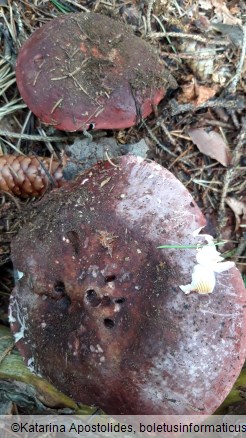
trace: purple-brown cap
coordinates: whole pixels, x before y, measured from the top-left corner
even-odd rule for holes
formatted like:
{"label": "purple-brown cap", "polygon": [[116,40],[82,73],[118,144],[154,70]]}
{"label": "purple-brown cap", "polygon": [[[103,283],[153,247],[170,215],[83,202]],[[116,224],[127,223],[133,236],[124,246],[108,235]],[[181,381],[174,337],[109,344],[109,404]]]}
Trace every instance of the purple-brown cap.
{"label": "purple-brown cap", "polygon": [[91,125],[96,129],[117,129],[129,127],[139,122],[141,118],[149,115],[165,94],[167,82],[163,67],[151,46],[142,39],[134,35],[130,27],[109,17],[95,13],[76,13],[64,15],[50,21],[39,29],[25,42],[18,55],[16,67],[16,77],[19,90],[28,107],[44,122],[62,130],[73,131],[87,129]]}
{"label": "purple-brown cap", "polygon": [[20,278],[11,296],[10,323],[19,349],[29,367],[47,378],[61,390],[79,402],[100,407],[108,414],[212,414],[228,394],[242,367],[246,353],[246,304],[244,284],[236,267],[216,275],[216,283],[213,293],[199,296],[195,291],[186,296],[179,286],[190,283],[193,269],[196,262],[196,248],[174,248],[158,249],[158,245],[189,245],[198,243],[193,231],[205,225],[204,217],[185,187],[168,171],[157,164],[130,155],[114,160],[114,165],[108,162],[99,163],[65,186],[48,194],[34,207],[29,223],[25,224],[12,244],[12,260]]}

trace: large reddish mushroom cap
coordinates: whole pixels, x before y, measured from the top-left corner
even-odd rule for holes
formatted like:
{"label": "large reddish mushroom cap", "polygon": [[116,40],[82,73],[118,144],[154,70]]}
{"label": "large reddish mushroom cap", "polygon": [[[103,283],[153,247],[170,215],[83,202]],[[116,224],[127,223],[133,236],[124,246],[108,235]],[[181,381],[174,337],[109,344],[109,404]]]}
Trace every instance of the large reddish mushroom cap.
{"label": "large reddish mushroom cap", "polygon": [[34,208],[29,219],[12,243],[12,258],[20,278],[11,296],[10,321],[17,345],[27,364],[53,382],[58,388],[78,401],[86,404],[99,406],[109,414],[211,414],[216,410],[231,388],[244,362],[246,351],[246,338],[245,291],[239,271],[235,268],[216,275],[217,281],[213,293],[204,296],[194,293],[186,296],[179,286],[189,283],[196,260],[196,249],[158,249],[158,245],[197,244],[197,238],[193,237],[193,232],[205,224],[204,217],[186,189],[171,173],[155,163],[131,156],[125,156],[113,161],[114,165],[108,162],[99,163],[84,173],[75,181],[46,195]]}
{"label": "large reddish mushroom cap", "polygon": [[151,46],[140,38],[134,35],[130,27],[109,17],[94,13],[77,13],[64,15],[52,20],[36,31],[24,44],[17,59],[16,70],[17,83],[21,94],[28,107],[44,122],[53,125],[58,129],[70,131],[87,129],[91,124],[97,129],[117,129],[129,127],[139,122],[141,117],[148,116],[163,97],[165,93],[167,81],[164,70]]}

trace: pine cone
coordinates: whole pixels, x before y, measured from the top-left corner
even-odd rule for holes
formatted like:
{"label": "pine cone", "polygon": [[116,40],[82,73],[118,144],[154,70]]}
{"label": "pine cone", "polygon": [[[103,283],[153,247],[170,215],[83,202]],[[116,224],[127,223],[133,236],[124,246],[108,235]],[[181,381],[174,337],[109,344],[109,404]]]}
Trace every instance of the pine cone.
{"label": "pine cone", "polygon": [[45,192],[48,186],[54,182],[56,188],[64,184],[65,181],[62,173],[63,165],[59,162],[53,159],[39,157],[38,159],[34,156],[26,156],[4,155],[0,157],[0,191],[9,192],[16,195],[24,197],[33,196],[40,196]]}

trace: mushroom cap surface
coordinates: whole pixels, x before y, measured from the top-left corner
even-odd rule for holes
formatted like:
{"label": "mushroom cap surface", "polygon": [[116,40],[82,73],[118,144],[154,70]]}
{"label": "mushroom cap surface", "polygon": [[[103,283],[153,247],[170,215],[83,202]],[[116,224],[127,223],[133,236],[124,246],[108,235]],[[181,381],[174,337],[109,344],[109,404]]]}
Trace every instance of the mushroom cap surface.
{"label": "mushroom cap surface", "polygon": [[180,290],[179,285],[189,283],[196,258],[196,249],[158,249],[158,245],[197,244],[197,239],[191,233],[205,225],[204,217],[185,187],[167,170],[155,163],[131,156],[125,156],[114,160],[114,166],[107,162],[99,163],[62,188],[54,190],[34,206],[29,220],[14,239],[12,245],[12,257],[15,269],[21,273],[11,297],[10,308],[10,322],[19,349],[27,364],[47,378],[61,390],[79,402],[100,407],[108,414],[167,414],[212,414],[227,395],[239,373],[245,359],[246,341],[245,291],[239,271],[235,267],[216,276],[217,282],[213,293],[208,295],[191,294],[187,296]]}
{"label": "mushroom cap surface", "polygon": [[73,131],[87,129],[91,124],[96,129],[119,129],[129,127],[139,122],[141,118],[149,115],[153,109],[153,105],[157,105],[164,95],[167,82],[164,69],[152,47],[142,39],[134,35],[130,27],[109,17],[95,13],[73,13],[61,16],[50,21],[34,32],[32,36],[24,43],[17,58],[16,71],[17,85],[25,103],[44,123],[50,124],[61,130]]}

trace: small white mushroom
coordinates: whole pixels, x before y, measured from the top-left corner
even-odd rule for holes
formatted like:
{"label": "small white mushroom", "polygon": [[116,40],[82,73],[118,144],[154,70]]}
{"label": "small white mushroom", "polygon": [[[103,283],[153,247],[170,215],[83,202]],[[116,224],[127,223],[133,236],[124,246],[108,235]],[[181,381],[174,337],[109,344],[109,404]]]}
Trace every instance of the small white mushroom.
{"label": "small white mushroom", "polygon": [[205,234],[198,235],[195,231],[193,235],[197,237],[201,237],[205,238],[208,243],[201,248],[198,248],[196,256],[197,264],[194,266],[192,274],[192,280],[190,284],[178,286],[186,295],[193,291],[195,291],[200,294],[208,294],[213,292],[216,283],[215,272],[220,273],[230,269],[235,265],[234,262],[228,261],[224,262],[224,260],[220,253],[217,250],[213,240],[212,236]]}

